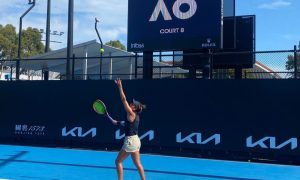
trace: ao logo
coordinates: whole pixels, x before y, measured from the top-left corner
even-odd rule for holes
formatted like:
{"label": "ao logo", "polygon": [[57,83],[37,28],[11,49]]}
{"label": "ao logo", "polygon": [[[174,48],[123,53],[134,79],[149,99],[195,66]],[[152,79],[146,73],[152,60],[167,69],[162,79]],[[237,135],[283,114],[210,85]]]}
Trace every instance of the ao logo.
{"label": "ao logo", "polygon": [[[190,18],[196,13],[197,9],[197,4],[195,0],[176,0],[172,8],[173,14],[179,19],[185,20]],[[149,20],[150,21],[157,21],[158,18],[160,13],[161,13],[165,21],[166,20],[172,20],[172,18],[164,1],[165,0],[159,0]],[[182,12],[180,9],[181,5],[183,5],[184,4],[188,4],[189,6],[189,10],[186,12]]]}

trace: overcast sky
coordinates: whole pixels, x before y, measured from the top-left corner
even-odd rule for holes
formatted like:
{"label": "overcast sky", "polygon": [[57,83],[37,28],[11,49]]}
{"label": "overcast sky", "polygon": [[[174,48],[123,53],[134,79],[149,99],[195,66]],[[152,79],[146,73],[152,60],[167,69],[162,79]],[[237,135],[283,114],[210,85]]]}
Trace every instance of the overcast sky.
{"label": "overcast sky", "polygon": [[[236,0],[236,9],[237,15],[256,15],[257,23],[256,27],[257,35],[257,50],[279,50],[292,49],[294,45],[299,44],[300,38],[300,25],[299,21],[300,13],[300,0]],[[74,32],[74,44],[85,42],[91,40],[98,39],[94,29],[94,18],[97,17],[101,20],[99,26],[100,33],[104,42],[111,40],[119,40],[126,45],[127,39],[127,13],[128,0],[74,0],[75,5]],[[51,40],[63,42],[61,43],[51,43],[51,48],[56,49],[66,47],[67,37],[67,26],[68,4],[68,0],[52,0],[51,29],[56,31],[66,33],[62,36],[51,36]],[[13,24],[18,30],[19,22],[19,18],[29,7],[26,0],[3,0],[0,4],[0,24],[4,25],[9,24]],[[40,29],[45,29],[46,23],[46,18],[47,0],[37,0],[36,7],[23,19],[23,29],[30,26]]]}

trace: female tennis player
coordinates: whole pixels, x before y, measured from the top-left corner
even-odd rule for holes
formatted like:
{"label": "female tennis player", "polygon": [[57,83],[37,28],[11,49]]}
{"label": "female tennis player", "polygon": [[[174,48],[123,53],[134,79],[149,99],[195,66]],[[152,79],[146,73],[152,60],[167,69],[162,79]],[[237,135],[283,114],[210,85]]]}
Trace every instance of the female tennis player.
{"label": "female tennis player", "polygon": [[122,81],[118,78],[115,82],[118,88],[120,95],[124,108],[127,113],[127,121],[125,121],[125,137],[123,145],[115,161],[117,170],[118,180],[123,180],[123,167],[122,162],[130,155],[139,173],[142,180],[145,180],[145,176],[143,167],[140,160],[140,153],[139,151],[141,146],[141,142],[138,136],[138,129],[140,120],[139,117],[139,113],[141,113],[146,106],[141,103],[137,101],[133,100],[133,102],[129,104],[127,101],[124,91],[123,92]]}

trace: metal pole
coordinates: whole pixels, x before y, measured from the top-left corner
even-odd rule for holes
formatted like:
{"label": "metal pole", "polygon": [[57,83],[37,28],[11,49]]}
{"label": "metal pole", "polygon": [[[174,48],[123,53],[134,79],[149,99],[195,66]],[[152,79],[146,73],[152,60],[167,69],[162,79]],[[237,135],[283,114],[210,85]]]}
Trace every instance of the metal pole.
{"label": "metal pole", "polygon": [[20,63],[21,57],[22,41],[22,21],[23,19],[28,13],[35,5],[35,0],[32,1],[34,2],[29,1],[29,4],[31,4],[31,7],[20,17],[19,26],[19,32],[18,47],[18,60],[16,62],[16,80],[19,80],[20,72]]}
{"label": "metal pole", "polygon": [[102,62],[103,50],[102,52],[103,48],[103,43],[98,30],[97,27],[97,25],[99,21],[96,17],[95,19],[95,30],[99,39],[101,45],[100,54],[100,70],[99,71],[100,75],[100,79],[102,79]]}
{"label": "metal pole", "polygon": [[172,59],[173,57],[172,64],[174,67],[175,63],[175,51],[173,51],[172,54]]}
{"label": "metal pole", "polygon": [[213,75],[214,61],[213,63],[214,58],[214,54],[215,53],[211,52],[210,57],[210,79],[213,79]]}
{"label": "metal pole", "polygon": [[294,49],[294,78],[297,79],[298,70],[297,63],[298,65],[297,58],[297,47],[295,44]]}
{"label": "metal pole", "polygon": [[138,71],[137,72],[138,67],[137,69],[138,64],[137,59],[138,61],[138,56],[137,58],[138,54],[136,52],[135,55],[135,79],[137,79],[137,75]]}
{"label": "metal pole", "polygon": [[212,51],[211,49],[208,49],[207,56],[208,54],[208,60],[206,65],[204,66],[203,71],[203,78],[206,79],[211,79],[211,68],[213,67],[211,67]]}
{"label": "metal pole", "polygon": [[74,12],[74,0],[69,0],[68,15],[68,31],[67,48],[67,54],[66,71],[66,80],[70,80],[71,76],[71,60],[73,53],[73,30]]}
{"label": "metal pole", "polygon": [[[162,51],[160,51],[159,54],[159,62],[162,62]],[[173,53],[174,55],[174,50]]]}
{"label": "metal pole", "polygon": [[45,53],[49,52],[50,50],[50,25],[51,9],[51,0],[48,0],[47,5],[47,17],[46,30],[46,34]]}
{"label": "metal pole", "polygon": [[242,79],[242,68],[240,67],[235,67],[235,79]]}
{"label": "metal pole", "polygon": [[99,69],[100,76],[100,80],[102,80],[102,53],[100,53],[100,71]]}
{"label": "metal pole", "polygon": [[129,75],[129,79],[132,80],[132,77],[133,73],[132,75],[133,71],[133,65],[132,61],[133,61],[131,57],[129,59],[130,66],[130,70],[128,71],[130,71]]}
{"label": "metal pole", "polygon": [[85,47],[85,58],[83,62],[83,79],[86,80],[87,80],[87,58],[88,56],[87,47]]}
{"label": "metal pole", "polygon": [[101,48],[103,48],[103,43],[98,30],[97,27],[97,25],[99,21],[96,17],[95,19],[95,29],[98,37],[101,44]]}
{"label": "metal pole", "polygon": [[[162,69],[163,68],[159,67],[159,77],[161,80],[162,76]],[[161,64],[162,60],[162,51],[160,51],[159,54],[159,61]],[[173,67],[174,65],[174,50],[173,52]]]}
{"label": "metal pole", "polygon": [[72,80],[76,79],[75,78],[75,54],[73,54],[72,61]]}
{"label": "metal pole", "polygon": [[110,78],[108,78],[112,80],[113,70],[112,71],[113,66],[112,61],[112,55],[110,51],[109,54],[110,59],[109,57],[110,61],[110,65],[109,70]]}
{"label": "metal pole", "polygon": [[10,81],[12,81],[13,75],[13,65],[11,65],[10,68]]}

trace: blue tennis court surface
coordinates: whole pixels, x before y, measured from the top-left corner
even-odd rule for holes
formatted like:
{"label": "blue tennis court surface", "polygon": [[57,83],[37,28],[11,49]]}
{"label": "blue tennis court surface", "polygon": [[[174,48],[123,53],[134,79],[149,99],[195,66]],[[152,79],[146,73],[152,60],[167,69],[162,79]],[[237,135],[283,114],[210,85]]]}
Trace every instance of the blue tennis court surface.
{"label": "blue tennis court surface", "polygon": [[[32,147],[16,146],[0,145],[0,180],[75,180],[113,180],[117,179],[114,162],[117,152],[109,152],[71,149],[49,148]],[[144,167],[147,180],[205,180],[221,179],[230,180],[240,180],[273,179],[280,180],[284,179],[293,180],[300,180],[300,166],[294,166],[279,165],[225,161],[201,159],[174,157],[141,154],[141,160]],[[130,156],[124,163],[124,180],[139,180],[138,173],[132,162]]]}

